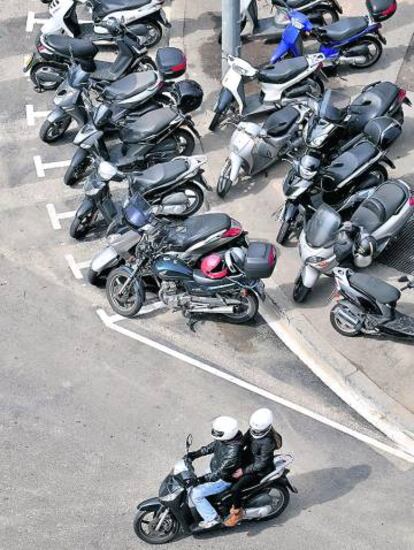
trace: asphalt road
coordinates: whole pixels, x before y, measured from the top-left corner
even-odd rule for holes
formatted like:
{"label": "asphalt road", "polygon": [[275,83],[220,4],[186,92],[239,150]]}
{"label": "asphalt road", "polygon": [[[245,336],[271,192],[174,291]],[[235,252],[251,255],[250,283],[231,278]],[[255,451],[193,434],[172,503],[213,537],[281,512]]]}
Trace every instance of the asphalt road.
{"label": "asphalt road", "polygon": [[[180,540],[174,548],[272,549],[276,545],[293,550],[397,548],[402,550],[414,548],[412,490],[414,479],[412,465],[324,424],[193,367],[105,327],[95,312],[101,307],[110,313],[103,293],[75,278],[67,263],[68,254],[78,263],[87,260],[102,244],[95,238],[81,245],[70,240],[67,232],[69,219],[61,220],[61,230],[53,230],[46,206],[51,202],[58,213],[75,209],[82,191],[62,189],[62,168],[48,170],[44,178],[37,178],[32,155],[40,155],[49,162],[70,159],[71,145],[48,148],[37,140],[40,117],[33,126],[26,126],[25,105],[33,104],[36,110],[46,110],[51,96],[35,94],[20,72],[23,54],[30,51],[35,32],[25,33],[27,9],[42,10],[39,1],[2,5],[0,47],[1,86],[0,183],[0,358],[1,369],[0,396],[2,443],[0,449],[0,549],[125,549],[145,546],[136,539],[131,526],[136,503],[157,493],[159,483],[183,452],[186,433],[193,433],[196,446],[208,441],[210,421],[219,413],[237,416],[244,427],[253,409],[265,405],[273,408],[278,428],[284,436],[284,450],[296,456],[291,478],[300,491],[282,517],[274,522],[250,524],[232,531]],[[180,315],[159,311],[121,325],[132,331],[195,357],[230,375],[246,380],[366,436],[385,442],[383,438],[338,400],[288,351],[260,318],[253,326],[239,327],[211,321],[200,323],[192,334]]]}

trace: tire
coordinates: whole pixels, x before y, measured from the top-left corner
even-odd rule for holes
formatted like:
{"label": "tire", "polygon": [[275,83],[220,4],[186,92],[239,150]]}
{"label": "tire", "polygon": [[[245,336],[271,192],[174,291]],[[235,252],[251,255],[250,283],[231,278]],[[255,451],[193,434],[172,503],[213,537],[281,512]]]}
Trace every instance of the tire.
{"label": "tire", "polygon": [[224,316],[231,321],[236,324],[242,324],[246,323],[250,321],[257,315],[259,308],[259,304],[257,296],[254,293],[250,292],[246,295],[248,296],[243,297],[243,301],[245,304],[246,309],[240,312],[229,314],[224,314]]}
{"label": "tire", "polygon": [[376,166],[371,170],[370,170],[369,174],[373,174],[378,176],[378,185],[382,184],[383,183],[389,179],[388,172],[386,168],[383,165],[379,164]]}
{"label": "tire", "polygon": [[179,187],[175,189],[175,192],[183,192],[188,196],[186,197],[191,197],[192,201],[190,205],[179,217],[188,217],[196,213],[203,205],[205,196],[203,190],[199,186],[192,182],[188,182]]}
{"label": "tire", "polygon": [[404,121],[404,112],[402,107],[400,107],[393,117],[399,124],[403,125]]}
{"label": "tire", "polygon": [[191,132],[182,128],[180,128],[174,132],[172,136],[176,141],[177,146],[176,150],[176,154],[173,156],[190,156],[193,154],[195,147],[195,138]]}
{"label": "tire", "polygon": [[80,217],[76,216],[72,221],[69,231],[71,237],[77,240],[84,238],[91,228],[95,213],[95,212],[90,212],[84,216]]}
{"label": "tire", "polygon": [[[66,70],[64,74],[61,68],[54,67],[50,62],[39,62],[31,69],[30,73],[30,77],[33,84],[35,88],[39,91],[38,88],[42,91],[47,91],[56,90],[61,83],[64,79],[66,75]],[[38,73],[41,72],[46,76],[48,72],[52,73],[60,70],[62,73],[62,77],[60,81],[53,81],[55,80],[48,81],[46,80],[40,83],[37,77]]]}
{"label": "tire", "polygon": [[157,70],[157,66],[153,59],[149,56],[143,56],[136,70],[136,72],[140,72],[150,70]]}
{"label": "tire", "polygon": [[344,324],[340,321],[336,314],[337,308],[338,310],[338,305],[331,310],[330,315],[330,320],[331,324],[336,331],[343,336],[350,337],[355,337],[361,334],[360,330],[355,328],[354,329],[350,328],[345,328]]}
{"label": "tire", "polygon": [[217,113],[217,111],[214,115],[212,120],[209,126],[209,130],[211,131],[215,131],[215,130],[219,124],[220,121],[222,116],[226,113],[225,112],[221,113]]}
{"label": "tire", "polygon": [[64,183],[69,186],[73,186],[80,182],[88,173],[88,169],[92,166],[92,161],[89,156],[86,156],[81,162],[75,165],[70,165],[67,170],[64,177]]}
{"label": "tire", "polygon": [[39,132],[39,136],[42,141],[46,143],[52,143],[60,139],[66,132],[70,125],[72,121],[72,117],[70,115],[66,115],[65,117],[59,120],[52,123],[46,119],[42,124]]}
{"label": "tire", "polygon": [[87,279],[89,283],[93,286],[100,287],[105,286],[106,278],[102,273],[98,273],[93,270],[93,269],[89,268],[87,274]]}
{"label": "tire", "polygon": [[305,302],[312,289],[307,287],[304,285],[302,280],[302,276],[300,276],[298,280],[295,283],[294,289],[293,292],[293,300],[297,303],[301,303]]}
{"label": "tire", "polygon": [[285,487],[280,485],[274,484],[271,490],[276,490],[280,493],[281,501],[277,507],[274,512],[261,519],[264,521],[268,521],[274,519],[278,517],[282,514],[289,504],[290,500],[290,495],[289,490]]}
{"label": "tire", "polygon": [[146,525],[145,521],[151,521],[150,517],[154,517],[154,512],[148,511],[138,511],[134,518],[133,525],[134,531],[138,538],[149,544],[164,544],[172,541],[177,535],[181,527],[177,521],[170,513],[164,521],[168,521],[168,531],[162,536],[154,537],[145,532],[144,525]]}
{"label": "tire", "polygon": [[320,97],[324,94],[325,90],[325,86],[324,82],[321,77],[317,75],[312,79],[313,83],[315,86],[314,93],[315,97]]}
{"label": "tire", "polygon": [[145,299],[140,281],[135,276],[129,284],[128,291],[128,295],[124,297],[117,296],[117,289],[123,285],[130,276],[130,270],[124,267],[120,267],[111,271],[106,282],[106,292],[108,301],[115,313],[130,318],[134,317],[139,311],[143,305]]}
{"label": "tire", "polygon": [[277,243],[281,245],[285,245],[290,235],[291,222],[286,220],[283,220],[280,226],[276,239]]}
{"label": "tire", "polygon": [[[383,52],[383,48],[382,44],[379,39],[374,36],[368,36],[358,41],[355,45],[369,44],[375,48],[375,52],[373,56],[368,59],[365,63],[359,64],[352,64],[351,66],[359,70],[365,69],[370,67],[376,64],[380,58]],[[344,52],[346,53],[346,49]]]}
{"label": "tire", "polygon": [[218,180],[216,190],[217,195],[221,198],[224,198],[230,190],[232,186],[232,182],[229,176],[231,169],[231,162],[228,158],[224,165]]}
{"label": "tire", "polygon": [[162,29],[159,23],[155,21],[145,21],[141,23],[147,27],[147,34],[143,41],[143,43],[147,48],[151,48],[157,45],[160,41],[162,37]]}

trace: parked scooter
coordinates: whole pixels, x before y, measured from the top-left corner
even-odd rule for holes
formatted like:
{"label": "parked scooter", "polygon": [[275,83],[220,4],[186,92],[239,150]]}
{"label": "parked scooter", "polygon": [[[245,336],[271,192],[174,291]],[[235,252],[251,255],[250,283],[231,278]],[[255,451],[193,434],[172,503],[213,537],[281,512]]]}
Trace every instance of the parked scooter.
{"label": "parked scooter", "polygon": [[84,178],[94,157],[108,161],[122,171],[128,171],[145,168],[160,162],[165,162],[179,156],[191,156],[195,147],[195,136],[199,138],[199,134],[190,116],[175,108],[166,107],[153,110],[139,117],[136,122],[124,126],[119,132],[120,142],[108,144],[105,140],[104,133],[101,128],[105,128],[106,122],[112,115],[110,108],[105,105],[100,105],[94,112],[91,122],[87,123],[77,134],[73,143],[78,147],[64,176],[64,183],[70,186],[74,185]]}
{"label": "parked scooter", "polygon": [[382,22],[393,16],[397,8],[397,0],[367,0],[368,16],[362,17],[346,17],[337,22],[322,27],[314,26],[305,14],[297,11],[288,12],[290,23],[283,32],[282,40],[271,56],[271,63],[275,63],[288,55],[295,57],[303,55],[302,33],[311,33],[321,44],[319,52],[325,56],[325,66],[336,67],[340,65],[350,66],[359,69],[365,69],[372,66],[380,59],[386,40],[381,34]]}
{"label": "parked scooter", "polygon": [[[219,213],[202,214],[193,216],[182,222],[175,222],[163,220],[153,216],[147,224],[149,205],[142,197],[135,194],[128,203],[128,208],[124,208],[121,217],[113,221],[107,232],[108,246],[93,257],[88,272],[88,279],[91,284],[98,285],[105,279],[111,270],[127,262],[131,263],[143,253],[147,259],[162,253],[194,267],[198,266],[199,260],[206,254],[216,250],[220,251],[233,246],[247,247],[247,232],[243,230],[241,224],[227,215]],[[152,274],[143,266],[142,276]]]}
{"label": "parked scooter", "polygon": [[89,73],[76,64],[72,64],[69,70],[67,79],[59,86],[54,99],[55,108],[50,112],[40,128],[39,134],[42,141],[49,143],[54,142],[63,137],[73,120],[77,122],[78,128],[83,127],[92,115],[93,107],[89,90],[96,92],[96,99],[110,104],[112,115],[105,128],[106,132],[119,130],[119,125],[127,120],[131,121],[151,110],[170,104],[179,106],[182,110],[187,112],[201,103],[202,91],[198,84],[189,80],[183,80],[177,83],[170,82],[184,73],[186,64],[184,56],[181,51],[175,48],[163,48],[158,50],[156,60],[160,68],[156,71],[150,70],[132,74],[109,85],[104,81],[98,81]]}
{"label": "parked scooter", "polygon": [[171,27],[161,6],[165,0],[100,0],[92,3],[91,15],[93,20],[89,23],[79,23],[77,13],[77,5],[88,3],[87,0],[52,0],[49,5],[50,19],[41,27],[41,34],[51,34],[64,33],[75,38],[88,38],[95,44],[99,46],[113,45],[113,38],[102,24],[110,18],[114,18],[128,26],[132,33],[143,24],[146,28],[145,46],[154,47],[160,40],[162,36],[162,26]]}
{"label": "parked scooter", "polygon": [[[244,60],[229,55],[227,58],[229,67],[222,81],[222,87],[214,108],[214,116],[208,129],[214,131],[222,120],[232,118],[238,121],[249,116],[261,114],[274,111],[289,103],[305,100],[310,96],[319,97],[324,93],[324,85],[319,74],[323,64],[324,55],[316,54],[294,59],[285,60],[273,66],[268,66],[262,69],[257,69]],[[261,91],[250,96],[245,96],[244,83],[256,79],[260,81]]]}
{"label": "parked scooter", "polygon": [[35,52],[28,59],[24,67],[24,72],[30,72],[30,77],[34,85],[34,91],[41,92],[56,89],[66,77],[71,63],[76,62],[85,70],[89,72],[92,79],[96,81],[113,82],[130,73],[140,70],[156,69],[154,61],[147,55],[148,49],[141,44],[142,38],[132,33],[126,26],[111,18],[104,24],[114,39],[114,43],[118,50],[117,57],[113,62],[107,61],[95,60],[98,50],[91,40],[74,38],[60,35],[38,35]]}
{"label": "parked scooter", "polygon": [[399,289],[375,277],[364,274],[356,273],[349,269],[335,268],[333,272],[336,283],[338,302],[331,311],[330,316],[331,323],[337,332],[344,336],[352,337],[362,334],[373,336],[388,336],[411,340],[414,340],[414,318],[397,310],[397,304],[401,296],[401,291],[408,289],[414,289],[414,279],[403,275],[398,281],[406,284],[403,288]]}
{"label": "parked scooter", "polygon": [[261,124],[250,122],[240,122],[233,133],[230,142],[230,153],[223,166],[217,185],[217,194],[223,199],[232,187],[237,184],[242,173],[246,176],[253,176],[266,170],[275,163],[283,158],[285,154],[294,152],[302,143],[301,133],[305,122],[311,110],[308,105],[298,103],[287,106],[272,114]]}
{"label": "parked scooter", "polygon": [[146,199],[152,206],[157,205],[170,206],[169,214],[180,218],[184,218],[194,214],[200,209],[204,201],[204,192],[209,188],[203,176],[203,167],[207,161],[206,156],[196,156],[192,157],[179,157],[169,162],[158,164],[141,172],[126,174],[122,173],[113,165],[105,161],[100,162],[96,170],[86,178],[84,185],[85,197],[77,210],[70,227],[70,237],[77,239],[84,238],[96,223],[100,214],[107,226],[121,213],[121,204],[113,200],[110,188],[110,181],[124,181],[128,183],[129,196],[138,193]]}
{"label": "parked scooter", "polygon": [[[159,544],[171,542],[182,533],[187,536],[201,531],[197,524],[201,520],[191,500],[191,490],[197,477],[191,461],[188,457],[192,442],[191,433],[186,439],[186,453],[183,459],[179,460],[160,485],[159,496],[148,499],[138,504],[133,524],[136,535],[145,542],[151,544]],[[259,483],[247,488],[243,493],[242,505],[245,512],[244,521],[273,519],[281,515],[288,505],[290,500],[290,492],[297,493],[297,489],[291,484],[287,476],[289,472],[288,466],[294,461],[291,455],[279,455],[274,457],[274,470],[262,479]],[[229,490],[211,497],[214,507],[223,519],[227,517],[229,513],[231,502]],[[223,523],[211,529],[223,528]]]}
{"label": "parked scooter", "polygon": [[381,254],[393,238],[398,235],[413,214],[414,199],[410,186],[402,180],[391,180],[379,186],[373,195],[362,203],[354,213],[349,222],[342,223],[341,216],[327,204],[320,206],[300,234],[299,248],[302,264],[299,274],[295,282],[293,297],[296,302],[304,302],[322,274],[332,275],[332,270],[344,261],[351,258],[356,267],[362,268],[370,266],[375,258]]}
{"label": "parked scooter", "polygon": [[295,160],[283,183],[283,189],[286,199],[280,218],[280,225],[277,237],[278,244],[285,244],[292,232],[299,233],[304,221],[323,203],[327,203],[336,210],[348,215],[382,183],[389,177],[384,164],[394,168],[392,161],[386,155],[387,150],[401,134],[401,125],[394,119],[387,117],[378,117],[367,124],[363,132],[337,151],[338,156],[326,166],[321,164],[322,152],[309,150],[300,160]]}

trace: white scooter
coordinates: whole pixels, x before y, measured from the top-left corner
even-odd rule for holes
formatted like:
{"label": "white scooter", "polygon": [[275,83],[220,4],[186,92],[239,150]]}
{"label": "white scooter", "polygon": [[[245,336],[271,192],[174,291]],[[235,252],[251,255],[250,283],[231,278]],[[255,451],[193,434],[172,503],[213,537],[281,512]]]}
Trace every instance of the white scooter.
{"label": "white scooter", "polygon": [[[100,26],[99,22],[105,22],[111,17],[126,25],[134,33],[134,24],[145,25],[147,29],[147,35],[143,38],[144,46],[151,47],[156,45],[162,37],[162,25],[166,27],[170,26],[162,6],[164,0],[53,0],[49,5],[50,19],[41,27],[41,34],[50,34],[62,32],[70,36],[78,38],[88,38],[97,46],[113,45],[113,38],[104,26]],[[86,5],[91,13],[92,19],[90,23],[78,23],[77,6],[82,4]]]}
{"label": "white scooter", "polygon": [[[213,132],[222,121],[229,118],[238,120],[251,116],[274,111],[289,103],[307,100],[309,96],[320,97],[324,91],[324,84],[319,73],[322,68],[325,57],[322,53],[304,56],[280,61],[274,65],[269,65],[261,69],[257,69],[243,59],[228,55],[227,59],[229,67],[222,81],[222,87],[214,108],[214,116],[208,128]],[[261,92],[246,97],[244,86],[245,82],[256,79],[260,82]]]}

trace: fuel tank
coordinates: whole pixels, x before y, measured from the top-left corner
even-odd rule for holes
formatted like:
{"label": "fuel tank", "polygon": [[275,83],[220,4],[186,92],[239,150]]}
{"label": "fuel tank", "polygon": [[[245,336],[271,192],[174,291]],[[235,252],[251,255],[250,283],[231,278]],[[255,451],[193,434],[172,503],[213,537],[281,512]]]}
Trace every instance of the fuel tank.
{"label": "fuel tank", "polygon": [[153,264],[152,267],[154,275],[165,281],[179,281],[177,280],[185,281],[192,280],[193,276],[193,270],[184,263],[179,260],[166,257],[157,259]]}

